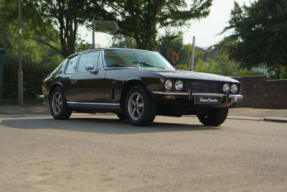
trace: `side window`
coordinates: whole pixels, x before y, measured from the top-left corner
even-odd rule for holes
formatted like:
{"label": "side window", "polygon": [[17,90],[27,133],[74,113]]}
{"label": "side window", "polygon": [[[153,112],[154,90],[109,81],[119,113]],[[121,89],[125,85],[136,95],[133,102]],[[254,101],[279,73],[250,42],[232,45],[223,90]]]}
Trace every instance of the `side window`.
{"label": "side window", "polygon": [[75,56],[71,58],[70,59],[67,64],[67,66],[65,72],[66,73],[74,73],[76,71],[76,67],[77,61],[78,56]]}
{"label": "side window", "polygon": [[56,72],[62,73],[63,72],[63,68],[64,68],[66,63],[68,59],[65,59],[59,66],[59,70]]}
{"label": "side window", "polygon": [[57,73],[61,73],[62,71],[61,70],[63,66],[67,60],[66,58],[65,60],[56,67],[50,74],[53,75]]}
{"label": "side window", "polygon": [[78,72],[87,72],[85,68],[87,65],[91,65],[94,66],[95,70],[97,67],[98,60],[100,53],[101,52],[87,52],[89,53],[85,53],[80,56],[78,67]]}

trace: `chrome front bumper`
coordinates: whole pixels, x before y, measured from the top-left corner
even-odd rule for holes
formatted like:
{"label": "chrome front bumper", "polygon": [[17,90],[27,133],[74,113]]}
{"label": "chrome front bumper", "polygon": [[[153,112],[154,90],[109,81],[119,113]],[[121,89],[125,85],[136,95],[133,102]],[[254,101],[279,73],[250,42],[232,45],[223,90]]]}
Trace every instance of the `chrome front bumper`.
{"label": "chrome front bumper", "polygon": [[[156,91],[152,91],[152,93],[156,95],[160,95],[167,96],[167,98],[170,98],[178,96],[188,96],[189,100],[190,99],[194,96],[216,97],[226,97],[226,95],[225,94],[213,93],[198,93],[182,92],[170,92]],[[229,94],[229,99],[231,99],[235,102],[239,102],[238,101],[243,99],[244,97],[242,95],[238,94]]]}
{"label": "chrome front bumper", "polygon": [[243,99],[244,98],[243,95],[237,94],[233,95],[229,95],[229,96],[230,99],[234,99],[235,102],[239,102],[238,101]]}

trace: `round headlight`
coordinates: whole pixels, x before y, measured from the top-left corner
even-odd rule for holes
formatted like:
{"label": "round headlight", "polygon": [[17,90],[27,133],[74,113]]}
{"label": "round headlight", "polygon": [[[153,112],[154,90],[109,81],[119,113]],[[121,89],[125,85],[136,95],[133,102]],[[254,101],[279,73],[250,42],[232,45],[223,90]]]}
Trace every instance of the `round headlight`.
{"label": "round headlight", "polygon": [[170,80],[166,80],[164,85],[166,90],[171,90],[173,86],[173,82]]}
{"label": "round headlight", "polygon": [[181,91],[183,88],[183,81],[181,80],[177,80],[175,83],[175,88],[177,91]]}
{"label": "round headlight", "polygon": [[231,93],[235,94],[236,93],[238,92],[238,85],[234,84],[232,84],[231,87],[230,91],[231,89]]}
{"label": "round headlight", "polygon": [[223,91],[224,93],[228,93],[230,90],[230,85],[227,83],[226,82],[223,86]]}

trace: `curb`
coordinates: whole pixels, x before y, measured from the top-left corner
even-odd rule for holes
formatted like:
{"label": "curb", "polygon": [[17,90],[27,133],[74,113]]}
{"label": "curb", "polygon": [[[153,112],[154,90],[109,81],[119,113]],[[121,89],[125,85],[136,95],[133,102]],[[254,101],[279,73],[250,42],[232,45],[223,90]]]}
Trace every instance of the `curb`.
{"label": "curb", "polygon": [[281,123],[287,123],[287,118],[281,117],[253,117],[237,116],[228,116],[227,119],[242,120],[260,121],[278,122]]}
{"label": "curb", "polygon": [[283,123],[287,123],[287,118],[281,117],[264,117],[264,121],[277,122]]}
{"label": "curb", "polygon": [[[283,117],[259,117],[241,116],[228,116],[227,119],[240,120],[258,121],[276,122],[281,123],[287,123],[287,118]],[[10,113],[0,112],[0,117],[8,116],[12,117],[27,116],[39,116],[48,115],[50,114],[45,112],[33,113]],[[115,114],[110,113],[106,113],[104,114],[110,116]],[[74,114],[80,116],[83,114],[77,113]]]}
{"label": "curb", "polygon": [[240,116],[228,116],[227,119],[241,120],[245,120],[258,121],[264,121],[264,118],[262,117],[254,117]]}

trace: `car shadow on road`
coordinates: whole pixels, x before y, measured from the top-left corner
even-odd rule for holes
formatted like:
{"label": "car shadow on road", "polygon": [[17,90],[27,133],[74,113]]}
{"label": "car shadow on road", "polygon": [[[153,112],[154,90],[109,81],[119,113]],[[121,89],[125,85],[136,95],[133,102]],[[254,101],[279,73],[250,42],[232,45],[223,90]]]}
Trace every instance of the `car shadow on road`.
{"label": "car shadow on road", "polygon": [[156,122],[149,126],[143,127],[138,126],[134,126],[130,124],[126,121],[121,121],[117,119],[109,118],[101,118],[97,117],[93,118],[72,118],[69,120],[56,120],[49,118],[39,118],[27,118],[7,119],[2,120],[1,125],[12,128],[25,129],[52,129],[73,131],[88,132],[94,133],[113,134],[127,134],[150,133],[158,132],[189,131],[195,131],[216,130],[220,129],[216,127],[209,127],[201,125],[184,124],[180,123],[174,123]]}

